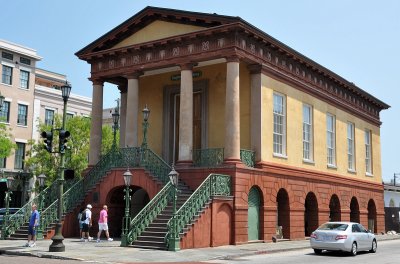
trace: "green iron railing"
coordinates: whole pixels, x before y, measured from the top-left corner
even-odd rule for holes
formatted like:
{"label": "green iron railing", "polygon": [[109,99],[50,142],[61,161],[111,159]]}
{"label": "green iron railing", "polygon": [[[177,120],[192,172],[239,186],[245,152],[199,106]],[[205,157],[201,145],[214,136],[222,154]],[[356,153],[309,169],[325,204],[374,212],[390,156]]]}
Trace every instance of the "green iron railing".
{"label": "green iron railing", "polygon": [[[201,209],[209,202],[212,196],[231,196],[231,177],[227,175],[214,174],[210,174],[203,182],[187,200],[176,212],[175,216],[168,221],[167,228],[168,232],[166,235],[165,240],[167,248],[171,248],[169,244],[171,240],[179,235],[187,225],[191,224],[194,219],[198,214]],[[176,226],[174,223],[174,217],[176,218]]]}
{"label": "green iron railing", "polygon": [[218,166],[222,164],[224,159],[224,149],[222,148],[211,148],[209,149],[197,149],[193,151],[193,163],[195,167],[214,167]]}
{"label": "green iron railing", "polygon": [[255,164],[255,152],[250,150],[241,149],[240,152],[240,158],[243,163],[248,167],[250,167],[254,168]]}
{"label": "green iron railing", "polygon": [[157,216],[159,214],[163,211],[168,204],[173,199],[173,195],[174,187],[169,181],[158,194],[136,215],[131,221],[128,228],[127,243],[129,245],[138,238],[138,237],[152,222]]}

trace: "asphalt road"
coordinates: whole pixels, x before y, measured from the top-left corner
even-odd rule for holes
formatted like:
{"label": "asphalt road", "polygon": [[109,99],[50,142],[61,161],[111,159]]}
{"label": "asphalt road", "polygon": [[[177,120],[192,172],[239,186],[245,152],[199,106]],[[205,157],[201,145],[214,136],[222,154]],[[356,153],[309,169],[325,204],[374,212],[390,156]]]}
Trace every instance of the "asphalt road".
{"label": "asphalt road", "polygon": [[356,264],[360,263],[365,264],[396,264],[400,263],[400,240],[392,240],[390,241],[381,241],[378,245],[378,251],[374,255],[373,253],[361,252],[355,257],[350,256],[347,254],[332,252],[325,252],[321,255],[315,255],[312,249],[307,249],[269,254],[254,255],[240,258],[225,260],[217,260],[209,261],[206,263],[219,263],[223,264],[227,263],[232,264],[243,264],[247,263],[258,264],[283,264],[281,263],[290,264],[308,263],[317,264]]}

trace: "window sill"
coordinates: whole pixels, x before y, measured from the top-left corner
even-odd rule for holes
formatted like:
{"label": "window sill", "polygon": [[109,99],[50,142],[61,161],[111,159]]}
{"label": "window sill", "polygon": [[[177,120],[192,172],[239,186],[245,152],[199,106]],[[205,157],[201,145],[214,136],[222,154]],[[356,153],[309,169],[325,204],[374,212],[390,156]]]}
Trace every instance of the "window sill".
{"label": "window sill", "polygon": [[352,169],[348,169],[348,171],[347,169],[348,173],[355,174],[357,173],[357,171]]}
{"label": "window sill", "polygon": [[303,159],[303,163],[313,165],[315,165],[315,162],[313,160]]}
{"label": "window sill", "polygon": [[365,176],[370,177],[374,177],[374,175],[368,172],[367,173],[366,171]]}
{"label": "window sill", "polygon": [[20,90],[29,91],[29,86],[28,88],[18,87]]}
{"label": "window sill", "polygon": [[29,128],[27,127],[29,126],[21,124],[17,124],[17,127]]}
{"label": "window sill", "polygon": [[12,87],[12,84],[9,84],[1,82],[1,84],[7,86]]}
{"label": "window sill", "polygon": [[273,157],[283,159],[287,159],[289,158],[285,155],[276,153],[273,153]]}
{"label": "window sill", "polygon": [[6,121],[1,121],[0,119],[0,123],[7,125],[10,125],[9,120],[8,122]]}
{"label": "window sill", "polygon": [[337,170],[337,166],[336,165],[328,164],[327,167],[328,169],[332,169]]}

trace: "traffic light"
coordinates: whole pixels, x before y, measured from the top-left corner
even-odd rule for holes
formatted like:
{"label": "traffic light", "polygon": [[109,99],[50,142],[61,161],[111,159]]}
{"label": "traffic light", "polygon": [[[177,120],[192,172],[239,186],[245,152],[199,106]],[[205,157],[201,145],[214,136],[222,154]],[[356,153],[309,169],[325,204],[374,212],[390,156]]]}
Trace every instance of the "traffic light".
{"label": "traffic light", "polygon": [[53,133],[50,131],[43,131],[41,134],[42,139],[43,137],[44,144],[44,148],[50,153],[52,153],[52,149]]}
{"label": "traffic light", "polygon": [[60,130],[59,133],[59,149],[60,153],[64,153],[66,148],[66,144],[68,141],[68,137],[70,136],[70,132],[65,130]]}

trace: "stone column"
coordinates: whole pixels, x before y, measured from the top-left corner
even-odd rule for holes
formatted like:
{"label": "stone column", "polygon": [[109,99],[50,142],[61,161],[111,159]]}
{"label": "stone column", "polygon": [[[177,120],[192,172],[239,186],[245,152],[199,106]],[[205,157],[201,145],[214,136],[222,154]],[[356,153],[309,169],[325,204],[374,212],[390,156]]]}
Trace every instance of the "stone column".
{"label": "stone column", "polygon": [[179,148],[178,163],[192,163],[193,133],[193,81],[192,72],[193,64],[186,64],[181,66],[181,76],[180,99],[179,128]]}
{"label": "stone column", "polygon": [[119,130],[120,134],[120,146],[121,148],[126,147],[125,139],[126,135],[126,123],[127,103],[127,90],[125,86],[120,86],[119,89],[121,94],[120,117],[120,126]]}
{"label": "stone column", "polygon": [[227,61],[226,93],[225,108],[225,134],[224,153],[224,157],[225,161],[233,161],[235,162],[240,161],[240,105],[239,72],[239,59],[236,57],[232,58],[228,58]]}
{"label": "stone column", "polygon": [[92,80],[93,84],[92,101],[92,105],[90,139],[89,163],[89,166],[95,166],[99,160],[101,152],[102,138],[102,125],[103,103],[103,81],[99,80]]}
{"label": "stone column", "polygon": [[251,150],[255,151],[255,161],[257,162],[262,160],[262,131],[265,131],[266,128],[263,127],[262,104],[263,100],[262,96],[261,65],[251,65],[248,67],[250,72],[251,90],[251,117],[250,121],[251,127]]}
{"label": "stone column", "polygon": [[139,83],[139,79],[140,73],[135,73],[127,76],[128,81],[127,94],[126,112],[125,135],[125,145],[132,147],[138,147],[138,119]]}

